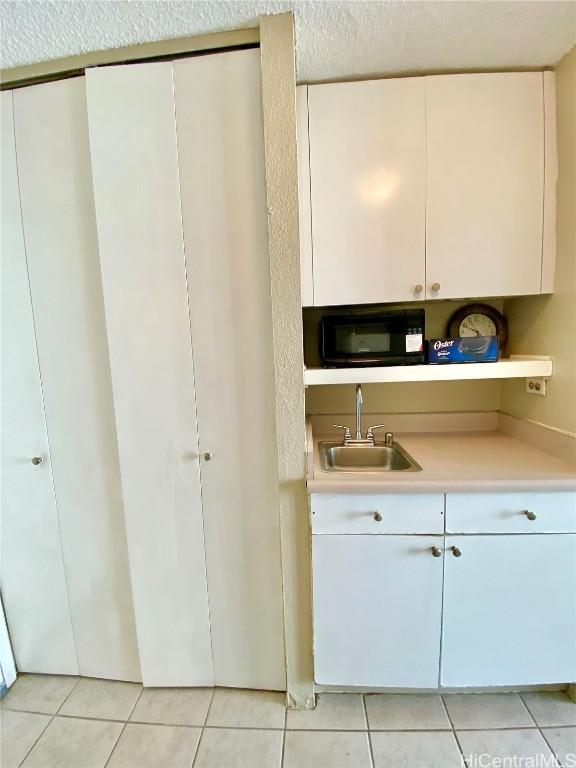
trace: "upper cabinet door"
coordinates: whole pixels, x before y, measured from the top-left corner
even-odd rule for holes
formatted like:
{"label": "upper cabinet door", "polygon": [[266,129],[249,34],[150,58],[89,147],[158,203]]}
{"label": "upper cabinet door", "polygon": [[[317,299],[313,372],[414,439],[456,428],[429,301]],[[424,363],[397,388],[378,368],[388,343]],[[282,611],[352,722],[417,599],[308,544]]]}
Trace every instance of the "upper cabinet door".
{"label": "upper cabinet door", "polygon": [[544,197],[544,77],[542,72],[456,75],[426,78],[427,148],[427,207],[426,226],[427,298],[446,298],[540,293],[542,288],[543,203]]}
{"label": "upper cabinet door", "polygon": [[314,298],[315,306],[412,300],[421,296],[425,270],[425,101],[423,77],[318,85],[308,87]]}

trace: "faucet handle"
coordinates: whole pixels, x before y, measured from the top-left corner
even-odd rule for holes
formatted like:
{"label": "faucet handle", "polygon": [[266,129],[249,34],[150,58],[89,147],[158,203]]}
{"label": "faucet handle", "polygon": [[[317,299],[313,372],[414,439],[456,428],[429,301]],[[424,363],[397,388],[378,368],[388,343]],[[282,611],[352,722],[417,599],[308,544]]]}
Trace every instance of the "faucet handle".
{"label": "faucet handle", "polygon": [[[374,442],[374,436],[373,432],[377,429],[383,428],[386,426],[381,424],[379,425],[374,425],[369,427],[366,434],[366,439]],[[393,442],[393,432],[386,432],[385,437],[385,443],[387,446],[391,446]]]}
{"label": "faucet handle", "polygon": [[344,431],[344,440],[345,442],[351,440],[351,431],[350,427],[347,426],[334,424],[333,427],[336,428],[343,429]]}

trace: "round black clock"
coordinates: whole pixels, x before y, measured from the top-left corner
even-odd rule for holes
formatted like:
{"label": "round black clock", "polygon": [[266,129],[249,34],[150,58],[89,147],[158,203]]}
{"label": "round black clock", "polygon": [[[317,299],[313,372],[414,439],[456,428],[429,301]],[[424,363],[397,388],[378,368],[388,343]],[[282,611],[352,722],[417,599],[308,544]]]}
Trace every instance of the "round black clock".
{"label": "round black clock", "polygon": [[458,337],[491,336],[498,335],[500,348],[504,347],[507,341],[508,331],[506,318],[497,310],[486,304],[477,303],[467,305],[455,311],[448,321],[447,334],[451,338]]}

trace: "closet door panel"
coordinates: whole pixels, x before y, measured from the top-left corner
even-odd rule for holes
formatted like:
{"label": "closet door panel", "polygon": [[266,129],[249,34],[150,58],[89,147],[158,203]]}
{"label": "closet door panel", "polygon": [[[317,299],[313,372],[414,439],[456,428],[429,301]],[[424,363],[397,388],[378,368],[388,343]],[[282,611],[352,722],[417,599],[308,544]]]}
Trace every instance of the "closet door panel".
{"label": "closet door panel", "polygon": [[210,451],[212,459],[201,464],[205,524],[206,551],[215,681],[216,685],[285,690],[285,670],[276,451],[273,360],[262,119],[261,115],[259,51],[254,50],[224,53],[175,62],[174,77],[184,233],[191,318],[201,456]]}
{"label": "closet door panel", "polygon": [[[43,404],[21,216],[13,121],[13,93],[8,91],[1,94],[1,247],[2,443],[1,583],[2,596],[17,666],[20,671],[53,674],[79,674],[66,585]],[[33,465],[32,457],[42,457],[42,464]]]}
{"label": "closet door panel", "polygon": [[91,177],[84,78],[77,78],[18,90],[14,94],[15,130],[23,221],[54,480],[80,673],[89,676],[139,681],[140,675],[127,553],[99,263]]}
{"label": "closet door panel", "polygon": [[93,69],[87,72],[87,90],[96,210],[128,541],[143,679],[148,686],[212,685],[213,680],[205,564],[193,368],[181,219],[171,63]]}

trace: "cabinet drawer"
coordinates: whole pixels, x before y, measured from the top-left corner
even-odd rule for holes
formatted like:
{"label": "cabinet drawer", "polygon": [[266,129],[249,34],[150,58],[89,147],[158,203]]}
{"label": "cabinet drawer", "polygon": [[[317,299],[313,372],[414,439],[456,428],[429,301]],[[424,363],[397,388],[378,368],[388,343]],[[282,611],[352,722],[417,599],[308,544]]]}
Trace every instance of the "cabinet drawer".
{"label": "cabinet drawer", "polygon": [[547,533],[576,532],[576,492],[529,492],[531,493],[463,494],[446,494],[446,531],[450,533]]}
{"label": "cabinet drawer", "polygon": [[313,534],[382,534],[397,533],[442,534],[444,530],[444,494],[311,494],[312,530]]}

